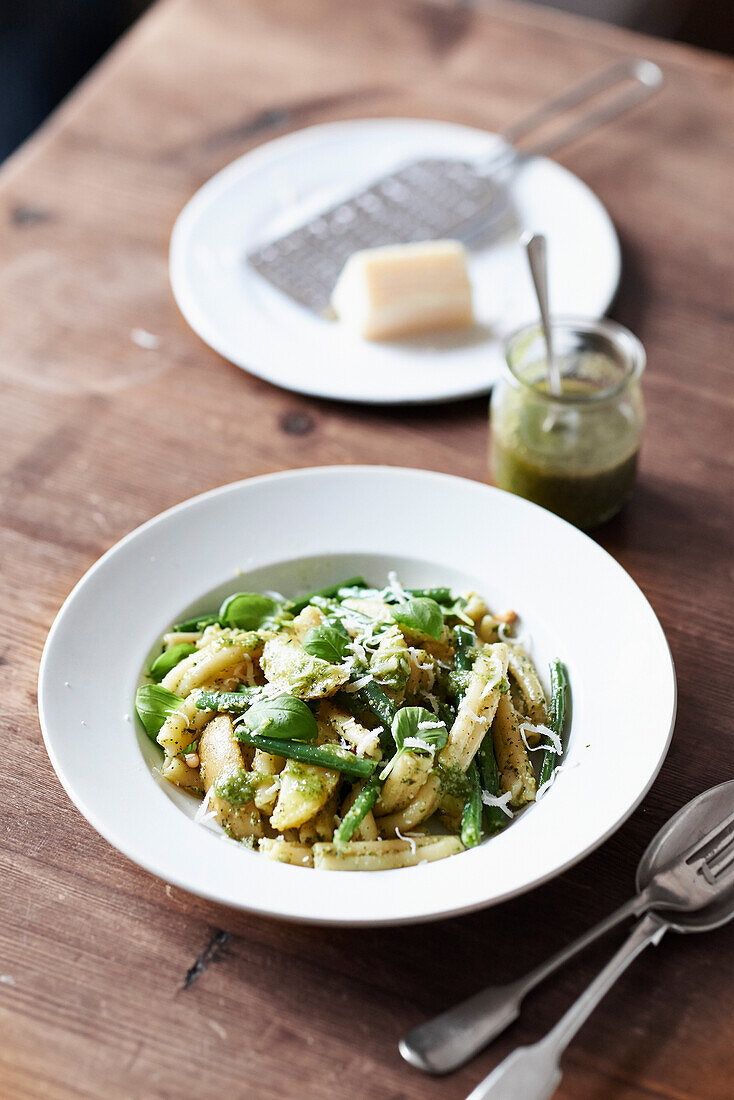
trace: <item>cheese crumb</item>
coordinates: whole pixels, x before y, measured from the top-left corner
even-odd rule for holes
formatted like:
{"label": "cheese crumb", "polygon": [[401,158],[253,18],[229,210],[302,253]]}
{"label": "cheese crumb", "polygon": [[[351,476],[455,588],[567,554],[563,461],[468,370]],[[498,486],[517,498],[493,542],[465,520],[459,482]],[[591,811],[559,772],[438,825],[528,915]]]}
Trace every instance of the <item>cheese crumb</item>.
{"label": "cheese crumb", "polygon": [[141,328],[133,328],[130,333],[130,339],[138,346],[147,350],[158,350],[161,345],[161,341],[158,336]]}

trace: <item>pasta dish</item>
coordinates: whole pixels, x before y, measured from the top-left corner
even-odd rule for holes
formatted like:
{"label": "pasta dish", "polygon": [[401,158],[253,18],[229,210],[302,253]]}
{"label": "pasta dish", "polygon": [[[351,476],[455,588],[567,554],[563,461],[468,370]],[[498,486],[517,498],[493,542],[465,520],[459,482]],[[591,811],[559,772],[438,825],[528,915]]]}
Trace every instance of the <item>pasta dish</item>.
{"label": "pasta dish", "polygon": [[387,870],[450,857],[500,832],[518,810],[537,799],[553,780],[563,745],[569,679],[560,660],[550,663],[550,701],[522,639],[515,632],[515,612],[492,613],[479,594],[443,588],[407,589],[392,572],[385,587],[377,589],[358,576],[291,600],[278,593],[235,593],[216,611],[172,626],[136,695],[136,710],[147,735],[164,750],[163,779],[202,798],[196,819],[280,862],[326,870]]}

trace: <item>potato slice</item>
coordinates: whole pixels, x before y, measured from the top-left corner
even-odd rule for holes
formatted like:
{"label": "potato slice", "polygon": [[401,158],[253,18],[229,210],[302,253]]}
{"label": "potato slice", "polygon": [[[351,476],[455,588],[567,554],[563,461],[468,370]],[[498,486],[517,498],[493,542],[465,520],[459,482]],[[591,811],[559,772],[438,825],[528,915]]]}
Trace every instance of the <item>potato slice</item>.
{"label": "potato slice", "polygon": [[290,828],[298,828],[313,817],[327,802],[340,780],[340,772],[302,763],[289,759],[280,774],[280,791],[276,805],[271,818],[271,826],[281,832]]}
{"label": "potato slice", "polygon": [[199,753],[204,789],[209,795],[209,807],[216,812],[216,820],[235,839],[262,835],[262,823],[260,814],[252,800],[241,804],[236,804],[216,795],[216,782],[244,773],[245,769],[239,743],[234,736],[232,721],[228,716],[222,715],[210,721],[203,731],[199,745]]}
{"label": "potato slice", "polygon": [[331,695],[350,678],[346,671],[306,652],[297,640],[281,634],[271,638],[266,642],[261,660],[261,665],[268,680],[282,690],[302,699],[315,699]]}

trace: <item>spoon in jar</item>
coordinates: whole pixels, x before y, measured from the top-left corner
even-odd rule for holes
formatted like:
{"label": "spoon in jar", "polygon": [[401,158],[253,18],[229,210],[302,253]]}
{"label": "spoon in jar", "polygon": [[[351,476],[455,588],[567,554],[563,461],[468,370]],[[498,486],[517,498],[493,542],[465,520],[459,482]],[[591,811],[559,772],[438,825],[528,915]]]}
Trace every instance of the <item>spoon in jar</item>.
{"label": "spoon in jar", "polygon": [[[524,996],[589,944],[630,916],[641,916],[653,909],[657,910],[656,922],[679,931],[702,931],[712,926],[714,887],[705,877],[705,860],[716,860],[712,868],[722,874],[734,871],[734,779],[702,793],[677,812],[657,833],[642,856],[636,875],[637,894],[609,916],[530,973],[504,986],[491,986],[411,1031],[398,1045],[404,1059],[425,1072],[436,1074],[447,1073],[461,1066],[502,1033],[518,1017]],[[728,895],[716,904],[716,918],[734,895],[734,877],[727,880]],[[665,919],[666,911],[685,912],[685,928]],[[653,941],[647,938],[640,948]]]}
{"label": "spoon in jar", "polygon": [[550,394],[559,397],[562,393],[561,376],[557,361],[554,355],[552,330],[549,307],[547,259],[547,243],[545,235],[534,233],[524,235],[523,240],[527,255],[540,313],[541,323],[547,350],[547,364]]}

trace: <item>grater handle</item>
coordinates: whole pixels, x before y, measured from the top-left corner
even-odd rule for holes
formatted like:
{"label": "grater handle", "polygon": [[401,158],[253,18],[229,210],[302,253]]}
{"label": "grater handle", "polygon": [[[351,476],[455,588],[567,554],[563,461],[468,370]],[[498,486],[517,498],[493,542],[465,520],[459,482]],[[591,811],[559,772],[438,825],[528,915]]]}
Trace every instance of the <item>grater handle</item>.
{"label": "grater handle", "polygon": [[591,106],[547,139],[521,149],[524,155],[544,155],[565,146],[646,100],[659,89],[663,81],[663,73],[655,63],[642,59],[627,59],[600,70],[558,96],[542,104],[502,131],[500,136],[511,145],[517,147],[519,142],[545,123],[589,102],[602,93],[619,85],[619,91],[596,106]]}

